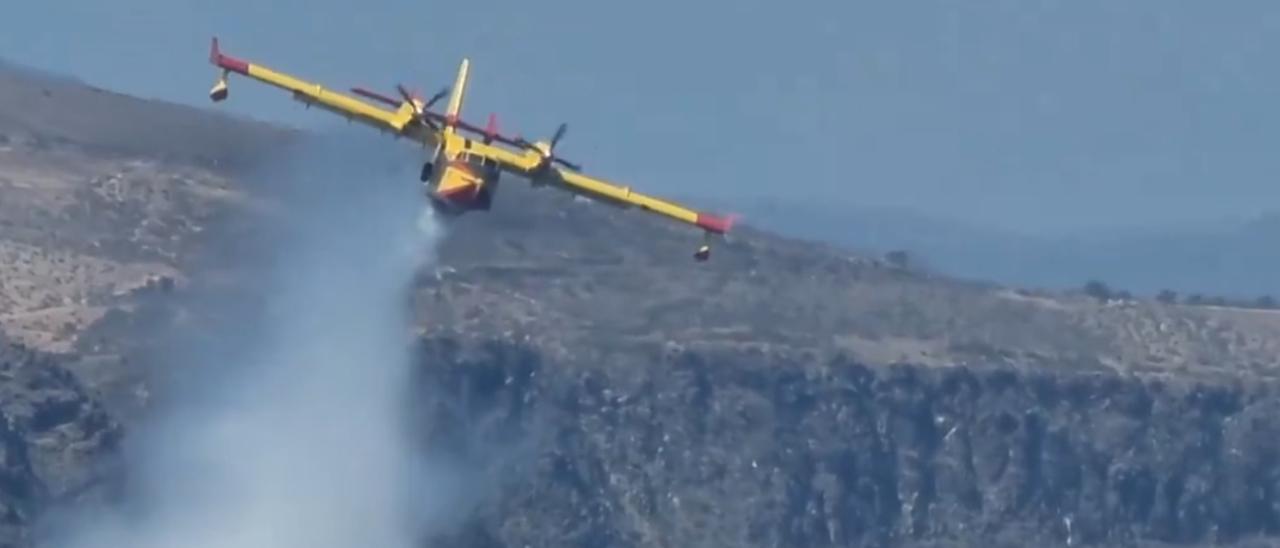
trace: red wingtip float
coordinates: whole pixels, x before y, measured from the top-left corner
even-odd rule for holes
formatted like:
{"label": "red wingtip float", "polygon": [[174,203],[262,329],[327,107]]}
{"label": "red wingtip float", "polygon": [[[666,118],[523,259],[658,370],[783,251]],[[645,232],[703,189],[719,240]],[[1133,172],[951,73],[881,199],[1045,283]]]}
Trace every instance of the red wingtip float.
{"label": "red wingtip float", "polygon": [[731,215],[723,216],[707,213],[699,213],[696,222],[697,226],[705,229],[710,232],[718,234],[724,234],[728,232],[736,220],[736,216]]}
{"label": "red wingtip float", "polygon": [[225,70],[245,75],[249,74],[249,63],[231,56],[226,55],[221,52],[218,39],[214,37],[211,42],[211,50],[210,55],[211,63]]}
{"label": "red wingtip float", "polygon": [[[351,88],[349,95],[222,53],[217,36],[211,39],[209,62],[219,69],[218,79],[209,96],[216,102],[228,97],[228,77],[235,73],[288,91],[294,99],[419,144],[427,153],[421,176],[425,193],[436,210],[451,215],[488,210],[497,192],[499,177],[504,173],[527,179],[536,186],[547,186],[623,208],[636,208],[701,230],[705,240],[693,255],[701,262],[710,256],[710,238],[727,234],[738,217],[734,215],[724,216],[698,211],[664,199],[634,191],[629,187],[582,173],[582,167],[559,156],[556,149],[568,126],[562,123],[549,139],[530,142],[520,137],[508,137],[499,132],[496,114],[491,114],[483,129],[463,119],[461,113],[469,75],[469,60],[463,59],[453,84],[426,100],[402,86],[396,86],[400,98],[363,88]],[[444,111],[432,111],[433,104],[448,97]]]}

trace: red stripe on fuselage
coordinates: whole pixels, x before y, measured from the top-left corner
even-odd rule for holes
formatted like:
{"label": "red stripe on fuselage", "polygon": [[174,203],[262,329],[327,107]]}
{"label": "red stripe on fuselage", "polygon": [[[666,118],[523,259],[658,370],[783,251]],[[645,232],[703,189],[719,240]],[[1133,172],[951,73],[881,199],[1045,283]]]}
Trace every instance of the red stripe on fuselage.
{"label": "red stripe on fuselage", "polygon": [[460,186],[436,191],[436,195],[442,198],[452,201],[464,200],[474,198],[479,186],[474,184],[467,184]]}

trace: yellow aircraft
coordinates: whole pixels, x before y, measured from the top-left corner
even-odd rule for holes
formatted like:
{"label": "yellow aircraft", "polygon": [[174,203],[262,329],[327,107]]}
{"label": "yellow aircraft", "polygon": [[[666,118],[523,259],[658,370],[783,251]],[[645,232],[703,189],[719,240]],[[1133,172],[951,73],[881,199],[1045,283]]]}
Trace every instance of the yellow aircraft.
{"label": "yellow aircraft", "polygon": [[[397,86],[400,100],[362,88],[353,88],[351,96],[222,53],[214,36],[209,61],[221,70],[209,96],[216,103],[228,98],[228,78],[231,73],[243,75],[291,92],[294,99],[309,106],[316,106],[397,136],[419,142],[429,152],[420,176],[434,209],[450,216],[490,208],[502,172],[525,177],[535,186],[547,185],[623,208],[635,207],[703,229],[704,240],[694,253],[695,260],[704,261],[710,257],[710,241],[713,235],[723,236],[731,227],[733,218],[695,211],[675,203],[633,191],[629,188],[583,174],[580,167],[555,155],[555,148],[567,128],[562,123],[549,141],[529,142],[519,137],[512,138],[498,134],[495,116],[490,115],[487,127],[481,128],[460,119],[469,73],[469,61],[463,58],[452,89],[446,88],[427,100],[410,93],[403,85]],[[431,106],[447,96],[448,100],[443,113],[430,111]]]}

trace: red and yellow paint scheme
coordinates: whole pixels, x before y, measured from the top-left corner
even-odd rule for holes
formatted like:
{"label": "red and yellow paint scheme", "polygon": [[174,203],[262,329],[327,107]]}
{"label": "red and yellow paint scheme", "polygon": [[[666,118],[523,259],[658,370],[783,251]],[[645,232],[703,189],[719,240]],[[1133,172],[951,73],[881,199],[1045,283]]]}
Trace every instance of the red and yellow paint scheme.
{"label": "red and yellow paint scheme", "polygon": [[[579,166],[555,155],[555,148],[567,128],[562,123],[550,140],[529,142],[519,137],[508,137],[497,132],[496,117],[491,115],[483,128],[461,120],[460,115],[469,78],[470,60],[462,59],[454,84],[426,100],[398,85],[399,99],[362,88],[353,88],[349,95],[222,53],[216,36],[211,43],[210,62],[221,71],[209,97],[218,103],[229,97],[228,78],[231,74],[242,75],[291,92],[293,98],[309,106],[315,106],[396,136],[416,141],[429,152],[420,176],[434,209],[448,215],[457,215],[470,211],[489,210],[496,195],[500,174],[507,173],[525,178],[536,186],[550,186],[622,208],[637,208],[699,228],[704,232],[704,240],[693,255],[699,262],[709,258],[711,236],[724,236],[730,229],[733,218],[693,210],[676,203],[634,191],[630,188],[582,173]],[[448,100],[442,112],[431,111],[431,106],[447,96]]]}

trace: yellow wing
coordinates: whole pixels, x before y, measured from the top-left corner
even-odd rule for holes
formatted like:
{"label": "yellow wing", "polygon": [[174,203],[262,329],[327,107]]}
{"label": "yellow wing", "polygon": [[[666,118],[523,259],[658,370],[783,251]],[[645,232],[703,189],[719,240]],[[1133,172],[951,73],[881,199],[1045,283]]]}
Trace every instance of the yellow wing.
{"label": "yellow wing", "polygon": [[625,208],[635,207],[693,225],[712,233],[723,234],[729,230],[731,223],[730,219],[709,213],[696,211],[677,203],[634,191],[628,187],[618,185],[573,171],[551,167],[555,174],[545,176],[559,181],[561,185],[572,192],[593,198]]}
{"label": "yellow wing", "polygon": [[[637,208],[698,227],[710,233],[721,234],[728,232],[733,219],[694,210],[677,203],[634,191],[629,187],[620,185],[576,171],[557,167],[546,162],[542,153],[537,150],[526,148],[515,151],[451,133],[447,138],[467,141],[456,145],[450,144],[448,148],[464,149],[473,157],[487,158],[503,171],[528,178],[533,184],[554,186],[569,192],[622,208]],[[479,128],[459,121],[459,125],[474,132],[485,132]],[[498,135],[497,139],[511,146],[512,140]]]}
{"label": "yellow wing", "polygon": [[406,102],[376,96],[369,92],[355,91],[363,95],[374,97],[385,103],[398,104],[397,110],[391,110],[374,105],[324,87],[266,67],[223,54],[219,49],[217,37],[212,39],[210,62],[223,70],[221,77],[209,94],[214,101],[221,101],[227,97],[227,74],[235,73],[249,77],[292,93],[293,98],[309,106],[315,106],[380,130],[392,132],[398,136],[412,137],[429,146],[435,146],[435,132],[410,123],[414,120],[414,108]]}
{"label": "yellow wing", "polygon": [[[497,131],[495,118],[491,115],[488,128],[480,128],[459,118],[469,77],[470,62],[464,58],[461,63],[446,110],[443,114],[425,111],[424,116],[443,125],[441,133],[445,151],[462,151],[474,158],[483,158],[493,162],[501,170],[528,178],[536,185],[552,185],[573,193],[624,208],[636,207],[701,228],[709,233],[722,234],[728,231],[731,221],[726,218],[693,210],[676,203],[633,191],[629,188],[583,174],[572,163],[564,162],[569,169],[560,169],[552,159],[556,142],[562,137],[566,127],[562,125],[550,142],[533,143],[500,135]],[[477,141],[458,133],[456,129],[462,129],[483,138]]]}
{"label": "yellow wing", "polygon": [[[694,210],[673,202],[633,191],[629,188],[571,170],[558,168],[549,161],[550,145],[518,142],[468,124],[458,119],[468,74],[468,64],[464,59],[455,87],[444,115],[426,111],[421,103],[412,104],[358,89],[353,92],[388,105],[397,105],[396,110],[389,110],[280,72],[221,53],[214,37],[209,61],[223,70],[223,75],[210,93],[215,102],[227,97],[226,77],[230,73],[237,73],[291,92],[295,99],[402,137],[409,137],[435,148],[441,140],[447,150],[464,150],[472,156],[484,157],[494,162],[501,170],[528,178],[536,185],[551,185],[573,193],[624,208],[635,207],[701,228],[709,233],[723,234],[730,229],[731,219]],[[456,126],[489,136],[488,142],[470,139],[454,131]],[[426,119],[442,123],[445,130],[430,129],[426,124],[414,123],[418,109]],[[506,147],[494,145],[492,139]]]}

